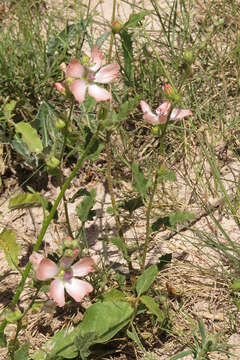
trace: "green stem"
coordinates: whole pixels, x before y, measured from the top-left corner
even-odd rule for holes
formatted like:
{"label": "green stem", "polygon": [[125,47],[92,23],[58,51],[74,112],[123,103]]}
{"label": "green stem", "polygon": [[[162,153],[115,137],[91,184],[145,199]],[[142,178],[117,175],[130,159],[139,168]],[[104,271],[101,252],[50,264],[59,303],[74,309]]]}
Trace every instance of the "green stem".
{"label": "green stem", "polygon": [[[64,139],[60,156],[61,172],[59,179],[59,183],[61,188],[63,184],[63,174],[62,170],[63,162],[63,158],[67,142],[68,133],[68,129],[71,122],[72,114],[74,107],[74,98],[71,103],[70,111],[68,117],[64,132]],[[73,238],[73,234],[71,228],[68,210],[67,200],[64,192],[63,199],[64,209],[66,222],[69,236]]]}
{"label": "green stem", "polygon": [[[109,49],[108,56],[108,63],[112,62],[111,61],[112,53],[113,44],[114,40],[114,34],[112,30],[111,36]],[[117,1],[115,0],[113,0],[112,16],[111,21],[111,23],[112,25],[115,19],[116,7]]]}
{"label": "green stem", "polygon": [[[141,268],[141,272],[143,273],[145,268],[146,258],[149,243],[151,238],[150,235],[150,218],[153,204],[153,200],[157,189],[158,179],[158,169],[156,169],[154,177],[154,182],[152,190],[147,209],[146,214],[146,235],[143,252]],[[171,114],[173,107],[171,104],[166,123],[164,125],[161,135],[160,140],[159,155],[163,157],[164,149],[164,140],[167,129],[170,119]]]}
{"label": "green stem", "polygon": [[[121,224],[120,219],[118,213],[116,202],[113,189],[111,173],[111,135],[109,131],[107,133],[106,140],[106,144],[107,164],[107,176],[108,190],[111,198],[111,202],[114,216],[117,228],[118,234],[123,243],[127,246],[125,238],[123,233]],[[131,261],[129,255],[126,259],[128,265],[130,276],[133,275],[133,269]]]}
{"label": "green stem", "polygon": [[[96,133],[93,135],[84,152],[81,157],[77,163],[75,168],[70,175],[64,184],[49,214],[45,219],[43,223],[42,228],[36,243],[33,249],[33,251],[38,251],[39,249],[45,234],[50,223],[53,218],[59,204],[65,192],[69,186],[71,182],[75,177],[77,173],[82,166],[83,163],[87,157],[90,150],[96,140],[98,135],[99,129],[97,129]],[[26,267],[23,273],[23,275],[20,283],[17,289],[14,298],[13,296],[12,305],[14,306],[16,305],[22,292],[28,275],[31,268],[31,263],[29,262]]]}

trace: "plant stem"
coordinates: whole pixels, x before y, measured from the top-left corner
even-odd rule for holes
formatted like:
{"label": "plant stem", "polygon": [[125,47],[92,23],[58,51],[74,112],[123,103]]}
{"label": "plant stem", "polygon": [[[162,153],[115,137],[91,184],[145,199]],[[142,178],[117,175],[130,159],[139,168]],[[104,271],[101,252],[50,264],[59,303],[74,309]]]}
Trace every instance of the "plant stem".
{"label": "plant stem", "polygon": [[[97,129],[96,133],[93,135],[91,139],[81,157],[77,163],[75,168],[70,175],[64,184],[49,214],[45,219],[43,223],[42,228],[36,243],[33,249],[33,251],[38,251],[39,249],[45,234],[50,223],[53,218],[59,204],[65,192],[69,186],[71,182],[75,177],[77,173],[82,166],[83,163],[87,157],[90,150],[96,140],[98,135],[99,129]],[[14,298],[13,296],[12,305],[14,306],[16,305],[22,292],[28,275],[31,268],[31,263],[29,262],[26,267],[23,273],[23,275],[20,283],[17,289]]]}
{"label": "plant stem", "polygon": [[[64,131],[64,139],[60,156],[61,172],[60,176],[59,177],[59,182],[61,188],[63,185],[64,180],[62,168],[63,166],[63,158],[66,146],[68,134],[68,129],[71,122],[71,119],[74,106],[74,98],[71,103],[70,111],[68,117],[66,125]],[[65,194],[64,192],[63,199],[63,200],[65,215],[66,222],[69,236],[73,238],[73,234],[71,228],[68,211],[67,199],[66,198]]]}
{"label": "plant stem", "polygon": [[[106,143],[107,164],[107,176],[108,190],[111,198],[111,202],[113,210],[115,220],[119,237],[126,246],[127,249],[127,246],[126,241],[123,233],[121,224],[117,208],[113,189],[111,171],[111,133],[107,130]],[[128,265],[130,276],[130,278],[133,274],[133,269],[130,257],[127,257],[126,260]]]}
{"label": "plant stem", "polygon": [[[108,56],[108,63],[112,62],[111,61],[112,51],[114,39],[114,34],[112,30],[111,36],[109,49]],[[112,17],[111,19],[111,23],[112,25],[115,19],[116,7],[117,1],[115,0],[113,0]]]}
{"label": "plant stem", "polygon": [[[143,252],[141,268],[141,273],[143,273],[145,269],[146,257],[149,243],[151,238],[150,235],[150,220],[151,212],[153,204],[153,200],[157,189],[158,179],[158,169],[156,169],[154,176],[154,182],[152,190],[147,209],[146,214],[146,234]],[[164,147],[164,140],[166,132],[169,122],[173,106],[171,105],[168,115],[166,123],[165,123],[161,133],[160,140],[159,154],[163,159]],[[161,166],[162,161],[161,159],[160,166]]]}

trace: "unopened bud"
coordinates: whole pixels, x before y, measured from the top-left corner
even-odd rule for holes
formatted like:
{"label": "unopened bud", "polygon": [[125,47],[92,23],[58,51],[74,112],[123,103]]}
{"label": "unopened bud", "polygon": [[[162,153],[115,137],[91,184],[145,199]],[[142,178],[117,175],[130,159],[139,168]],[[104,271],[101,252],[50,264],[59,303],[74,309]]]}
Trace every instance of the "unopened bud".
{"label": "unopened bud", "polygon": [[159,134],[159,127],[157,126],[152,126],[151,131],[154,136],[158,136]]}
{"label": "unopened bud", "polygon": [[74,257],[74,253],[72,249],[66,249],[64,252],[64,256],[69,257]]}
{"label": "unopened bud", "polygon": [[83,56],[81,58],[81,63],[84,67],[85,66],[89,65],[90,59],[88,55],[87,54],[83,54]]}
{"label": "unopened bud", "polygon": [[164,84],[164,93],[167,99],[171,102],[175,104],[176,104],[180,102],[181,102],[181,95],[175,92],[173,88],[168,84]]}
{"label": "unopened bud", "polygon": [[60,162],[58,158],[57,160],[57,158],[53,156],[49,156],[46,160],[46,163],[49,168],[53,169],[58,167]]}
{"label": "unopened bud", "polygon": [[189,49],[185,51],[183,57],[185,63],[189,65],[191,65],[194,61],[194,56],[193,52]]}
{"label": "unopened bud", "polygon": [[123,27],[124,27],[124,23],[123,22],[118,20],[114,20],[111,27],[112,28],[112,32],[115,34],[119,34]]}
{"label": "unopened bud", "polygon": [[57,91],[63,94],[64,95],[66,95],[66,85],[63,83],[59,82],[55,82],[54,84]]}
{"label": "unopened bud", "polygon": [[66,125],[65,121],[64,120],[60,118],[56,118],[55,121],[55,126],[57,129],[61,129],[65,127]]}
{"label": "unopened bud", "polygon": [[75,239],[75,240],[72,241],[72,248],[74,249],[78,248],[79,244],[79,241]]}

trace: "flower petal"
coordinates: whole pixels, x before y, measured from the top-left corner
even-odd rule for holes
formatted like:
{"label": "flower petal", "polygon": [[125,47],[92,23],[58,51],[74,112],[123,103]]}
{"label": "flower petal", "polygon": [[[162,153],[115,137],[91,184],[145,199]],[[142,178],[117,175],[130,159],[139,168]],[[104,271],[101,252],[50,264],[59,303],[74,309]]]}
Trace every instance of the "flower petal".
{"label": "flower petal", "polygon": [[162,115],[167,116],[170,110],[171,104],[169,101],[164,101],[156,110],[156,114],[158,115]]}
{"label": "flower petal", "polygon": [[96,101],[103,101],[110,100],[112,97],[111,93],[106,90],[105,89],[98,86],[94,84],[89,84],[88,87],[88,91],[89,95],[93,97]]}
{"label": "flower petal", "polygon": [[59,269],[57,265],[51,260],[47,258],[43,258],[37,268],[36,275],[37,279],[43,281],[51,278],[55,276],[59,271]]}
{"label": "flower petal", "polygon": [[44,256],[36,252],[33,252],[31,256],[29,257],[29,261],[30,261],[34,270],[35,271],[36,271],[41,262],[44,258]]}
{"label": "flower petal", "polygon": [[73,276],[84,276],[91,272],[95,271],[94,267],[93,269],[94,264],[94,260],[92,258],[86,257],[81,259],[72,266]]}
{"label": "flower petal", "polygon": [[87,282],[79,279],[73,278],[70,281],[66,282],[65,283],[65,287],[67,292],[75,301],[80,302],[84,296],[91,292],[93,289],[93,287]]}
{"label": "flower petal", "polygon": [[162,123],[166,123],[169,112],[171,107],[171,103],[168,101],[164,101],[156,110],[156,112],[158,116],[158,122],[164,124]]}
{"label": "flower petal", "polygon": [[140,103],[141,108],[144,114],[146,112],[151,112],[151,108],[150,107],[145,101],[141,100]]}
{"label": "flower petal", "polygon": [[91,66],[89,66],[89,70],[95,72],[101,67],[102,61],[102,54],[97,45],[94,45],[93,49],[92,50],[90,61]]}
{"label": "flower petal", "polygon": [[66,78],[70,77],[73,78],[79,78],[83,76],[84,76],[85,71],[84,67],[79,63],[79,61],[75,58],[71,60],[69,64],[66,68]]}
{"label": "flower petal", "polygon": [[86,88],[87,87],[86,84],[85,80],[81,79],[79,80],[75,80],[70,84],[69,88],[72,93],[77,101],[82,102],[85,100]]}
{"label": "flower petal", "polygon": [[50,287],[49,297],[55,301],[59,307],[60,307],[64,306],[65,302],[64,289],[64,285],[61,279],[59,277],[51,282]]}
{"label": "flower petal", "polygon": [[173,109],[170,116],[170,120],[182,120],[184,117],[192,115],[192,112],[190,110],[186,109],[187,110],[181,109]]}
{"label": "flower petal", "polygon": [[117,64],[110,64],[105,66],[98,71],[95,76],[95,82],[104,83],[102,84],[108,83],[115,79],[118,75],[119,69],[120,71],[120,66]]}

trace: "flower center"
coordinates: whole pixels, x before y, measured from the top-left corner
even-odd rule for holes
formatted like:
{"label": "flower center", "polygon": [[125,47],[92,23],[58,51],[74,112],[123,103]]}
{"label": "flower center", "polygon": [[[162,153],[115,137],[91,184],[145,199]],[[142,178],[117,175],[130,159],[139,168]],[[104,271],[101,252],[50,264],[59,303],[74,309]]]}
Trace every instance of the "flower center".
{"label": "flower center", "polygon": [[66,271],[65,270],[64,276],[64,280],[67,281],[71,280],[73,276],[73,273],[71,269]]}
{"label": "flower center", "polygon": [[93,72],[89,72],[88,76],[88,80],[91,82],[95,80],[95,74]]}

